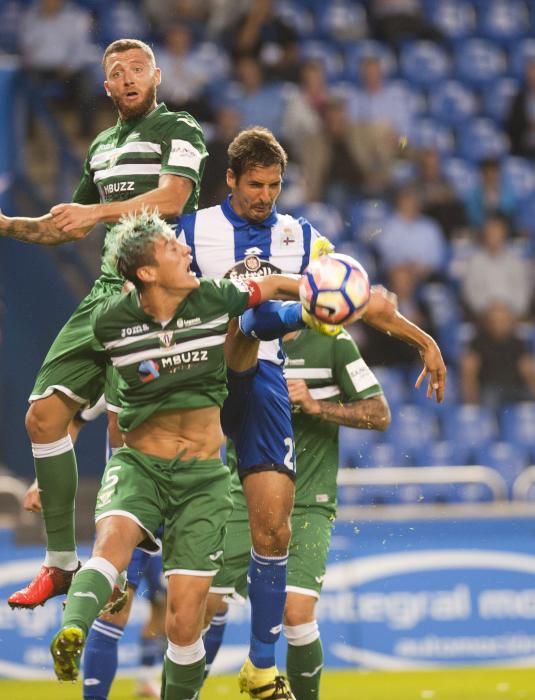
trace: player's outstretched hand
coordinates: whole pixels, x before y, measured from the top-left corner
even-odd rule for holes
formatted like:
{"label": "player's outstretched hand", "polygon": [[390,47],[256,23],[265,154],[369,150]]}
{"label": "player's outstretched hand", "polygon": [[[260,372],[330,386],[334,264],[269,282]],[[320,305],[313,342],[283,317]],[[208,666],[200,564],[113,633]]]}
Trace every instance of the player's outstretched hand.
{"label": "player's outstretched hand", "polygon": [[312,315],[302,306],[302,318],[305,324],[310,328],[324,335],[331,336],[337,336],[341,331],[343,326],[339,325],[329,324],[321,321]]}
{"label": "player's outstretched hand", "polygon": [[75,203],[63,203],[54,206],[50,211],[54,223],[57,228],[65,232],[70,232],[79,229],[84,229],[91,228],[99,222],[96,205],[83,205]]}
{"label": "player's outstretched hand", "polygon": [[426,348],[418,350],[424,364],[424,368],[418,377],[415,384],[415,388],[419,389],[426,377],[428,377],[427,393],[426,391],[427,398],[432,398],[434,393],[437,402],[442,403],[444,396],[447,370],[439,348],[434,340],[430,337],[430,341]]}
{"label": "player's outstretched hand", "polygon": [[41,500],[37,480],[35,480],[27,490],[24,496],[23,501],[23,506],[25,510],[37,513],[42,511]]}

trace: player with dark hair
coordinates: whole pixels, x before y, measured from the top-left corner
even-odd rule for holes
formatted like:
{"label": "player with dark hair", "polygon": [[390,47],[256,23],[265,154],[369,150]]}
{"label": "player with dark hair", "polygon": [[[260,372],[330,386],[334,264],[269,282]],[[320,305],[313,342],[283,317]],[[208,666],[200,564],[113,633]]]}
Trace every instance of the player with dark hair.
{"label": "player with dark hair", "polygon": [[[207,153],[202,132],[194,118],[186,112],[173,113],[156,101],[156,92],[162,78],[151,48],[143,42],[133,39],[120,39],[107,46],[102,59],[105,90],[116,106],[119,118],[116,125],[100,133],[89,147],[81,179],[70,203],[56,205],[48,215],[35,219],[0,216],[0,235],[27,242],[54,245],[84,237],[97,223],[112,224],[125,214],[139,211],[144,207],[157,210],[165,219],[172,219],[183,211],[192,211],[197,205],[201,178]],[[74,524],[74,501],[77,485],[77,466],[72,441],[68,433],[69,425],[81,407],[96,401],[103,392],[105,369],[103,359],[92,350],[93,338],[90,316],[94,308],[106,297],[121,290],[124,280],[104,261],[101,275],[59,334],[47,354],[30,397],[31,404],[26,419],[27,431],[31,440],[47,538],[47,554],[41,570],[29,586],[11,595],[7,601],[12,608],[34,608],[54,596],[66,592],[79,563],[76,551]],[[114,446],[119,447],[122,442],[113,419],[110,423],[110,433]],[[111,235],[108,231],[104,248],[109,246]]]}

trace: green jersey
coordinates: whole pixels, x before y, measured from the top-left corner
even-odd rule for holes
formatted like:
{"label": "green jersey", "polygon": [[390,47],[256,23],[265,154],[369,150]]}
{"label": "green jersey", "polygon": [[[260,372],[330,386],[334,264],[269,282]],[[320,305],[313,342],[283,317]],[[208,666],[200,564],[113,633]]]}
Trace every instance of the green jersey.
{"label": "green jersey", "polygon": [[[123,121],[119,119],[116,125],[100,133],[91,144],[84,165],[81,179],[73,196],[73,202],[84,204],[112,202],[127,200],[157,188],[160,175],[168,174],[187,177],[195,184],[183,212],[193,211],[197,207],[201,180],[207,152],[201,127],[188,112],[171,112],[161,103],[156,109],[144,117]],[[104,262],[101,270],[105,278],[117,279],[117,272]]]}
{"label": "green jersey", "polygon": [[241,314],[247,307],[250,296],[249,289],[238,281],[201,279],[199,288],[193,291],[178,305],[172,318],[165,323],[160,323],[144,312],[137,291],[111,297],[96,308],[91,318],[98,350],[104,351],[119,374],[118,397],[120,402],[119,427],[126,432],[134,429],[155,413],[181,408],[200,408],[214,405],[221,406],[227,394],[223,346],[230,318]]}
{"label": "green jersey", "polygon": [[[374,374],[367,366],[351,336],[345,331],[334,337],[328,337],[312,331],[304,330],[293,339],[283,343],[283,348],[287,356],[285,371],[286,379],[304,379],[313,398],[320,400],[347,403],[365,399],[382,394],[381,388]],[[339,425],[301,412],[295,409],[292,418],[296,451],[297,475],[295,501],[295,506],[324,505],[334,511],[336,504],[336,479],[338,467]]]}

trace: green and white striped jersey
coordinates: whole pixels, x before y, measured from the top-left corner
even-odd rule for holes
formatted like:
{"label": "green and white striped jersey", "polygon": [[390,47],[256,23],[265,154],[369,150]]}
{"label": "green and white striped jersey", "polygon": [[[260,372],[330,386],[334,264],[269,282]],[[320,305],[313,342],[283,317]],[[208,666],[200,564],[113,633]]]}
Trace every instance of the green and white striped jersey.
{"label": "green and white striped jersey", "polygon": [[227,395],[225,365],[223,347],[230,318],[240,315],[246,309],[250,296],[249,290],[238,281],[202,279],[198,288],[179,304],[172,318],[165,325],[157,321],[143,311],[137,291],[110,297],[96,308],[91,318],[98,351],[104,351],[119,376],[117,392],[120,406],[119,423],[121,430],[127,432],[139,426],[155,413],[181,408],[200,408],[214,405],[221,406]]}
{"label": "green and white striped jersey", "polygon": [[[283,342],[283,348],[287,356],[285,375],[287,379],[304,379],[313,398],[335,402],[349,403],[382,394],[382,390],[374,374],[367,366],[351,336],[345,331],[334,337],[328,337],[309,330],[300,332],[294,339]],[[336,498],[336,479],[339,462],[339,425],[295,410],[292,416],[296,453],[297,472],[295,506],[320,505],[335,510]]]}
{"label": "green and white striped jersey", "polygon": [[[73,196],[73,203],[88,204],[127,200],[156,188],[161,175],[172,174],[190,178],[194,184],[192,192],[184,208],[184,212],[194,211],[197,207],[201,180],[207,153],[203,133],[197,121],[187,112],[171,112],[161,103],[157,108],[148,115],[140,118],[123,121],[119,119],[115,126],[100,133],[91,144],[84,164],[82,176]],[[117,278],[116,270],[103,263],[102,274],[106,277]]]}

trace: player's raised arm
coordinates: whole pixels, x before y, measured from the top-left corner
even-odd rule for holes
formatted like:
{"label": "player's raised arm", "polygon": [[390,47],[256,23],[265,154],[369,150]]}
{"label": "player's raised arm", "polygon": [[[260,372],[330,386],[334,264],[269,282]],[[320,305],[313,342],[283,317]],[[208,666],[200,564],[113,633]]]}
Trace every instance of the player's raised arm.
{"label": "player's raised arm", "polygon": [[79,227],[73,228],[66,231],[58,227],[50,214],[35,218],[21,217],[10,217],[0,214],[0,236],[8,237],[22,242],[47,245],[55,245],[84,238],[90,230],[92,226]]}
{"label": "player's raised arm", "polygon": [[435,392],[437,402],[443,401],[447,370],[439,348],[435,340],[418,326],[407,319],[398,311],[395,296],[383,288],[375,287],[372,292],[366,313],[362,317],[367,324],[383,332],[417,348],[424,364],[424,368],[417,379],[415,386],[419,388],[426,376],[430,376],[427,390],[427,397],[431,398]]}
{"label": "player's raised arm", "polygon": [[255,306],[263,302],[271,300],[290,301],[295,301],[299,300],[299,278],[292,277],[284,275],[275,274],[266,277],[247,282],[248,285],[256,285],[258,290],[256,294],[252,296],[249,306]]}

